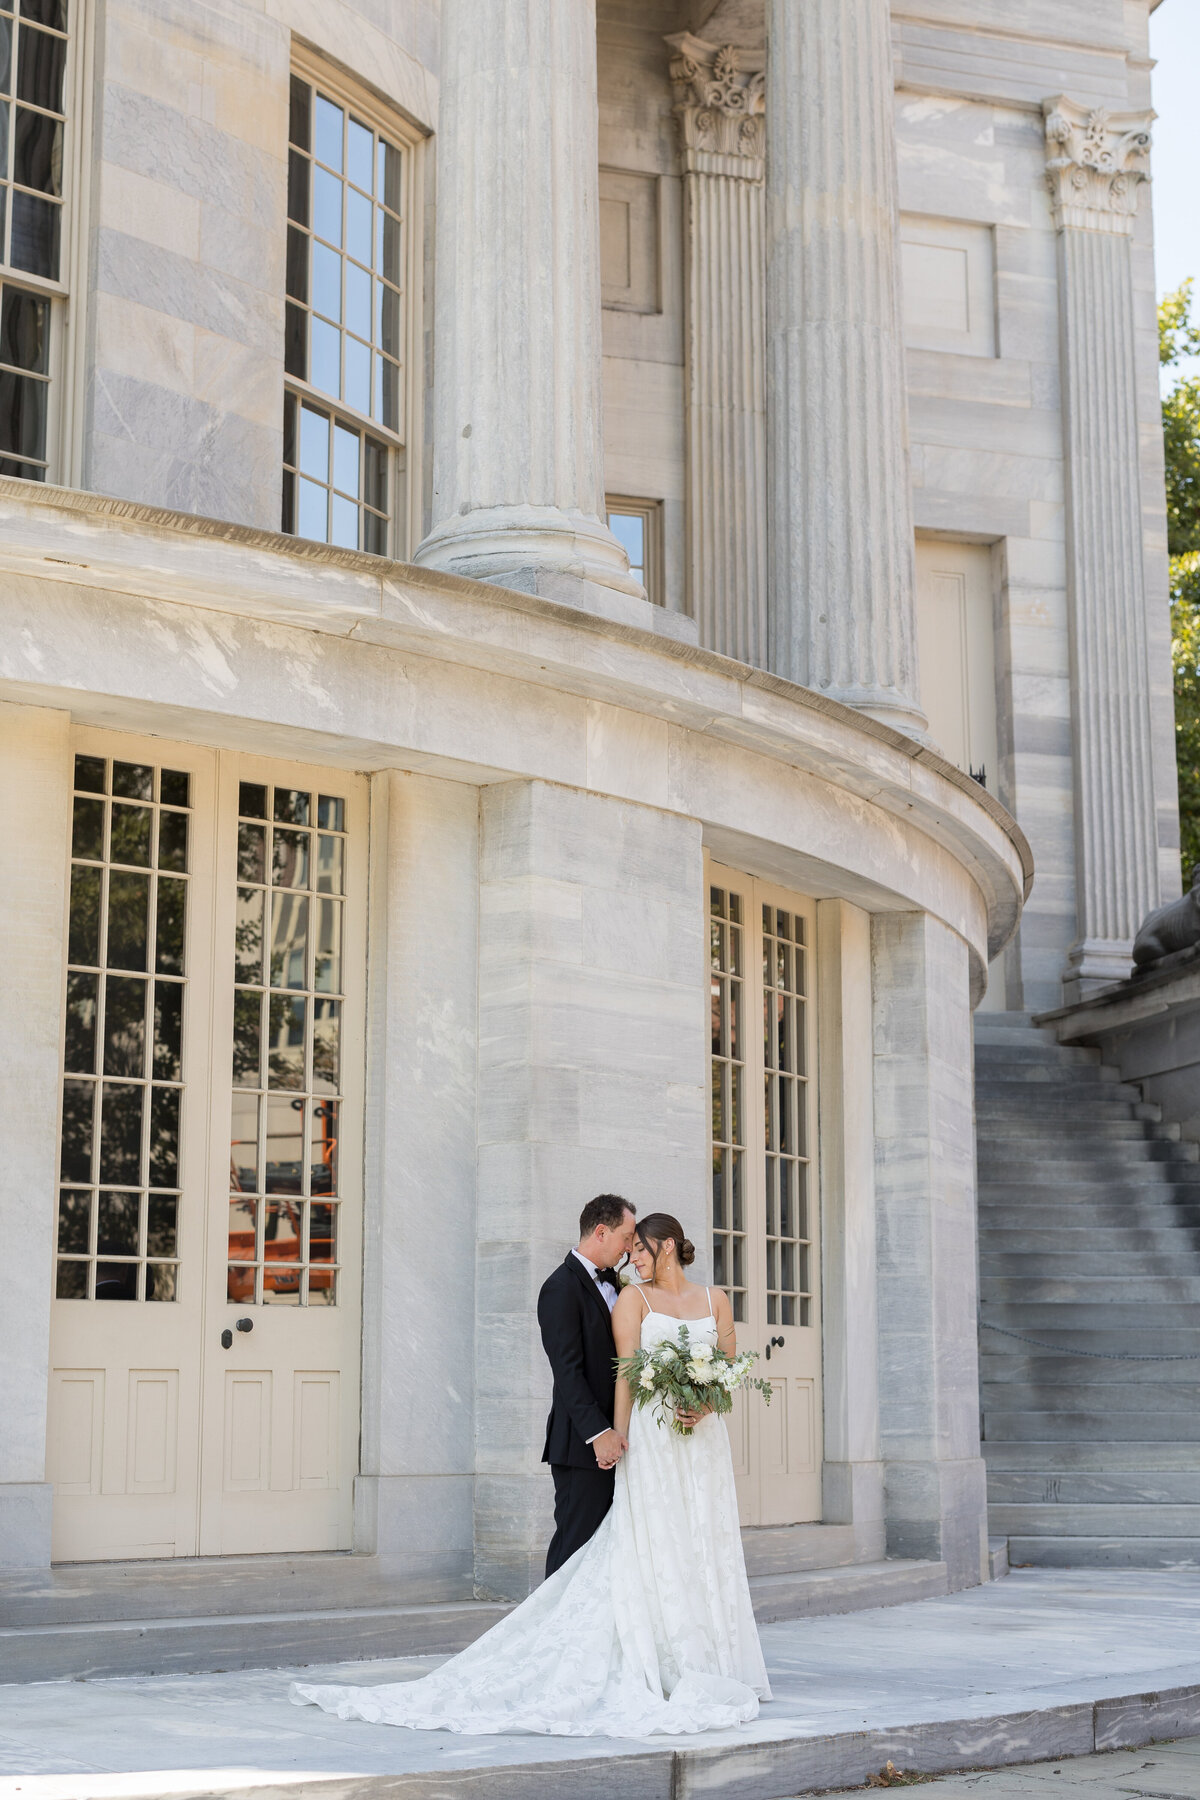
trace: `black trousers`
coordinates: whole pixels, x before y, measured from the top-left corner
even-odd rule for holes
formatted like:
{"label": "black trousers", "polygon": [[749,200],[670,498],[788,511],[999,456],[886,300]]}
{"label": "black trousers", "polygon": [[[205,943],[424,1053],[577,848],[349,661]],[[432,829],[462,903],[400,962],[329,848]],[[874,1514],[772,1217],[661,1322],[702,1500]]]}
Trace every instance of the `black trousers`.
{"label": "black trousers", "polygon": [[602,1470],[598,1466],[586,1467],[551,1465],[555,1494],[555,1532],[548,1549],[545,1575],[550,1576],[592,1537],[610,1508],[614,1495],[615,1472]]}

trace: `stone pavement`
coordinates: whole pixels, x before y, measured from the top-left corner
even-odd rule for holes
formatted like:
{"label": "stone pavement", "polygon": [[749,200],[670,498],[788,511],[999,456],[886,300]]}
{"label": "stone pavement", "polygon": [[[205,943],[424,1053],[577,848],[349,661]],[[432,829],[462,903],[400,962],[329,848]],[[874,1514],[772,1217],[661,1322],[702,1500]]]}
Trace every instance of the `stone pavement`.
{"label": "stone pavement", "polygon": [[[1111,1751],[1075,1758],[1063,1758],[987,1772],[944,1776],[931,1783],[928,1800],[1056,1800],[1067,1794],[1074,1800],[1200,1800],[1200,1736],[1129,1751]],[[863,1788],[825,1795],[823,1800],[848,1800],[849,1793],[863,1800]]]}
{"label": "stone pavement", "polygon": [[[770,1625],[762,1635],[776,1695],[754,1724],[734,1731],[646,1743],[526,1737],[468,1738],[343,1722],[287,1703],[288,1670],[0,1686],[0,1797],[11,1800],[283,1800],[302,1795],[328,1800],[479,1800],[695,1800],[780,1800],[800,1792],[858,1784],[887,1760],[926,1773],[1070,1756],[1200,1732],[1200,1571],[1036,1571],[959,1594],[881,1610]],[[309,1678],[371,1683],[420,1673],[437,1659],[310,1668]],[[1184,1792],[1165,1780],[1154,1794]]]}

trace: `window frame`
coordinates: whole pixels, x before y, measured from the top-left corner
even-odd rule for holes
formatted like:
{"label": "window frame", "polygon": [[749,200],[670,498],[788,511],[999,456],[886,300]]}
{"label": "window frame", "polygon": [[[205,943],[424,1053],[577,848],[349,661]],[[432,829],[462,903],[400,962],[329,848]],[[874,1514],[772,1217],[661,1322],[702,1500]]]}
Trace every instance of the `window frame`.
{"label": "window frame", "polygon": [[643,522],[644,540],[643,580],[648,601],[656,606],[665,607],[665,592],[663,558],[663,500],[612,493],[605,493],[605,521],[611,530],[610,517],[615,514],[640,518]]}
{"label": "window frame", "polygon": [[[401,335],[400,428],[395,432],[304,380],[284,372],[282,399],[294,394],[300,407],[306,400],[336,421],[340,418],[361,435],[373,435],[385,444],[388,452],[386,558],[406,561],[421,533],[421,483],[418,364],[422,330],[423,158],[427,137],[382,98],[302,42],[293,40],[289,77],[296,76],[362,120],[401,151]],[[281,443],[281,530],[283,456]]]}
{"label": "window frame", "polygon": [[[86,282],[79,280],[85,268],[90,225],[91,171],[87,148],[92,139],[93,83],[87,78],[94,65],[95,7],[87,0],[69,0],[64,87],[63,187],[59,277],[52,279],[0,263],[0,284],[7,282],[50,302],[50,331],[47,360],[49,395],[47,414],[45,480],[32,486],[83,486],[87,324]],[[22,481],[29,477],[2,477]]]}

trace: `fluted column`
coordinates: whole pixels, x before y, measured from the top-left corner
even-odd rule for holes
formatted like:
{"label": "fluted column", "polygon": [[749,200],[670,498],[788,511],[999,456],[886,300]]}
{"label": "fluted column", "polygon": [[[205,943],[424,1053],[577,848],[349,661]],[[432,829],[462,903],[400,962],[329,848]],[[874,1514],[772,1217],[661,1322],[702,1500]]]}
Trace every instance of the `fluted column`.
{"label": "fluted column", "polygon": [[767,301],[770,608],[772,663],[777,672],[909,730],[924,729],[918,702],[913,545],[896,241],[897,194],[888,0],[767,0]]}
{"label": "fluted column", "polygon": [[1060,323],[1067,486],[1068,587],[1071,625],[1078,937],[1069,952],[1066,979],[1068,998],[1079,998],[1130,972],[1132,940],[1144,915],[1159,899],[1148,670],[1130,244],[1140,185],[1147,175],[1151,113],[1110,114],[1086,109],[1060,95],[1045,102],[1048,179],[1059,236]]}
{"label": "fluted column", "polygon": [[686,226],[687,570],[688,610],[697,621],[701,644],[759,667],[767,666],[766,472],[763,51],[714,45],[687,32],[668,38],[685,188]]}
{"label": "fluted column", "polygon": [[586,604],[586,585],[644,595],[603,518],[598,180],[598,115],[594,0],[444,0],[437,153],[433,525],[416,556],[423,563]]}

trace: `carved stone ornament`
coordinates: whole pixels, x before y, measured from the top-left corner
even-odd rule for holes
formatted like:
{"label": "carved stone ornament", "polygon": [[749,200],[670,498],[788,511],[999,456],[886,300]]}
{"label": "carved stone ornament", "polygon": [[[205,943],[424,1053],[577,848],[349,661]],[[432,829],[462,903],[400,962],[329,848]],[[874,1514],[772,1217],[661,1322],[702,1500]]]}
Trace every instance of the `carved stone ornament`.
{"label": "carved stone ornament", "polygon": [[765,51],[727,46],[717,46],[686,32],[665,39],[674,53],[669,68],[676,95],[675,111],[686,167],[697,157],[741,158],[754,165],[743,172],[761,178],[765,144]]}
{"label": "carved stone ornament", "polygon": [[1047,155],[1047,180],[1053,203],[1055,227],[1106,231],[1131,235],[1141,182],[1149,180],[1150,127],[1155,115],[1152,111],[1117,113],[1083,107],[1062,95],[1043,101]]}

